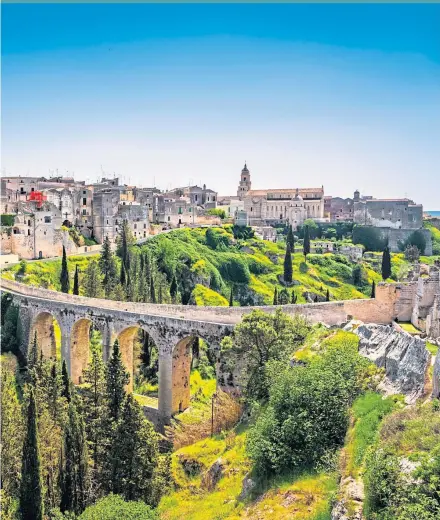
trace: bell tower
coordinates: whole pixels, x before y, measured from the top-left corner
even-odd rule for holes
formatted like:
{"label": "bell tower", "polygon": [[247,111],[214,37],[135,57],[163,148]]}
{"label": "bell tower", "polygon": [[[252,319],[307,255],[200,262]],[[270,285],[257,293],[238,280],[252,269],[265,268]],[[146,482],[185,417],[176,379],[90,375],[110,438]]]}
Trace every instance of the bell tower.
{"label": "bell tower", "polygon": [[243,168],[241,172],[241,176],[237,192],[237,197],[238,195],[239,200],[243,200],[247,193],[251,188],[251,184],[250,173],[245,162],[244,168]]}

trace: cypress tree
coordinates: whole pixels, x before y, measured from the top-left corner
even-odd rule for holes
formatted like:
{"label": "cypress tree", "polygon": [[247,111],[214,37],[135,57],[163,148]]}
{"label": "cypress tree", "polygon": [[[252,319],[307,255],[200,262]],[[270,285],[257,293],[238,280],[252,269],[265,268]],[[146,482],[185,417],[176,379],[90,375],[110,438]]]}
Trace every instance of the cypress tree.
{"label": "cypress tree", "polygon": [[292,290],[291,297],[291,304],[296,304],[297,300],[297,296],[294,290]]}
{"label": "cypress tree", "polygon": [[127,500],[141,500],[151,505],[154,499],[155,491],[154,478],[153,478],[158,461],[158,437],[154,430],[152,425],[145,417],[139,405],[134,399],[132,395],[128,395],[121,413],[121,419],[116,428],[111,451],[111,475],[110,480],[113,493],[121,495]]}
{"label": "cypress tree", "polygon": [[375,293],[376,287],[375,282],[373,279],[371,290],[371,298],[375,298]]}
{"label": "cypress tree", "polygon": [[75,295],[79,295],[79,278],[78,265],[76,264],[74,277],[73,294]]}
{"label": "cypress tree", "polygon": [[29,350],[29,351],[27,363],[28,370],[34,368],[36,365],[38,361],[38,348],[37,333],[35,330],[33,342]]}
{"label": "cypress tree", "polygon": [[102,468],[104,456],[109,442],[107,418],[106,397],[106,369],[99,346],[92,344],[91,355],[91,359],[87,367],[84,371],[84,380],[89,386],[84,391],[83,400],[84,406],[83,406],[86,424],[86,430],[89,446],[89,450],[93,463],[94,477],[98,482],[102,483]]}
{"label": "cypress tree", "polygon": [[67,402],[70,403],[71,399],[71,385],[70,380],[67,369],[66,361],[64,360],[63,359],[62,368],[62,396],[66,398]]}
{"label": "cypress tree", "polygon": [[106,298],[109,298],[117,282],[117,270],[115,260],[113,253],[111,249],[111,243],[107,234],[103,242],[103,243],[99,260],[99,266],[103,277],[102,281],[105,295]]}
{"label": "cypress tree", "polygon": [[389,247],[388,246],[384,249],[382,257],[382,267],[381,265],[382,276],[383,280],[384,280],[388,279],[391,275],[391,259]]}
{"label": "cypress tree", "polygon": [[285,305],[289,303],[289,294],[287,288],[283,288],[280,292],[278,296],[278,304],[281,305]]}
{"label": "cypress tree", "polygon": [[233,305],[233,288],[231,287],[229,302],[229,306],[232,307]]}
{"label": "cypress tree", "polygon": [[154,284],[154,280],[152,275],[151,273],[150,284],[150,297],[151,303],[156,303],[156,296]]}
{"label": "cypress tree", "polygon": [[79,414],[75,403],[75,399],[72,399],[68,408],[68,418],[64,433],[64,440],[63,453],[64,465],[61,471],[61,503],[60,508],[62,512],[71,511],[78,515],[86,508],[89,488],[88,469],[88,453],[84,422],[82,418]]}
{"label": "cypress tree", "polygon": [[70,289],[70,282],[68,270],[66,252],[65,247],[63,244],[62,262],[60,278],[61,287],[61,291],[65,293],[68,293]]}
{"label": "cypress tree", "polygon": [[273,300],[273,305],[278,305],[278,294],[277,287],[275,287],[274,295]]}
{"label": "cypress tree", "polygon": [[294,252],[294,237],[292,227],[292,225],[289,225],[286,242],[286,246],[289,247],[291,252]]}
{"label": "cypress tree", "polygon": [[163,303],[163,299],[162,284],[159,284],[158,295],[158,303],[161,304]]}
{"label": "cypress tree", "polygon": [[117,421],[120,417],[123,404],[126,394],[125,387],[129,382],[129,375],[123,364],[118,340],[116,340],[113,347],[112,355],[108,363],[106,375],[106,390],[109,409],[109,415],[112,420]]}
{"label": "cypress tree", "polygon": [[292,281],[292,262],[290,246],[289,243],[286,248],[286,250],[284,262],[284,282],[287,283],[291,283]]}
{"label": "cypress tree", "polygon": [[22,457],[22,468],[21,472],[22,476],[20,488],[20,511],[22,520],[43,520],[44,513],[43,492],[39,447],[36,404],[33,389],[31,389],[27,414],[27,425],[26,436],[24,441]]}
{"label": "cypress tree", "polygon": [[326,301],[329,302],[330,300],[330,294],[328,289],[327,288],[326,295]]}
{"label": "cypress tree", "polygon": [[121,263],[120,276],[120,282],[122,287],[125,288],[126,282],[126,272],[125,268],[124,263]]}
{"label": "cypress tree", "polygon": [[303,249],[303,253],[306,261],[307,256],[310,252],[310,238],[309,227],[307,224],[304,229],[304,234]]}
{"label": "cypress tree", "polygon": [[170,293],[172,300],[173,303],[176,303],[178,289],[177,282],[175,274],[174,274],[171,282],[170,289]]}
{"label": "cypress tree", "polygon": [[93,298],[98,298],[102,297],[102,283],[100,271],[98,263],[96,260],[91,260],[89,263],[85,272],[84,283],[83,283],[86,296]]}

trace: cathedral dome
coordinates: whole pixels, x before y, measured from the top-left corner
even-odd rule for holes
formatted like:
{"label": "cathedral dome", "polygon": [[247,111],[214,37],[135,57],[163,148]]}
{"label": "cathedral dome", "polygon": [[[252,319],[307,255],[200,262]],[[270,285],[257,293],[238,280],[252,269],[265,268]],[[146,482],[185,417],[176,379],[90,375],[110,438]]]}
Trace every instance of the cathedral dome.
{"label": "cathedral dome", "polygon": [[300,190],[296,189],[296,193],[294,198],[292,199],[295,201],[301,201],[304,199],[299,195],[299,191]]}
{"label": "cathedral dome", "polygon": [[242,172],[246,172],[248,173],[249,171],[247,167],[246,161],[244,167],[242,170]]}

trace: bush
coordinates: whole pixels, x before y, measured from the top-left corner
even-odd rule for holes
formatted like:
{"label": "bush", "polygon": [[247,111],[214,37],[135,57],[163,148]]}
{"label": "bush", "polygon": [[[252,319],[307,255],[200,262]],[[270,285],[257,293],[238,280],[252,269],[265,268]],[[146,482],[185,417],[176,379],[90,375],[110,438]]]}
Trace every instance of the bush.
{"label": "bush", "polygon": [[111,494],[97,501],[94,505],[90,506],[80,515],[79,520],[159,520],[158,513],[143,502],[139,501],[124,501],[120,496]]}
{"label": "bush", "polygon": [[234,283],[249,283],[250,279],[250,272],[248,266],[244,261],[239,258],[235,257],[231,255],[225,258],[225,259],[220,266],[220,272],[223,278],[228,281]]}
{"label": "bush", "polygon": [[426,240],[424,234],[420,230],[416,230],[403,242],[399,243],[399,248],[404,252],[408,247],[413,246],[417,247],[423,256],[426,246]]}
{"label": "bush", "polygon": [[209,215],[212,215],[220,217],[222,220],[226,218],[226,214],[224,210],[217,208],[211,208],[213,209],[209,209],[206,213]]}
{"label": "bush", "polygon": [[235,239],[239,239],[246,240],[253,238],[254,238],[254,232],[252,228],[248,226],[240,226],[234,225],[232,229],[233,235]]}
{"label": "bush", "polygon": [[0,215],[1,221],[1,226],[10,227],[14,225],[15,217],[15,215],[11,214],[2,214]]}
{"label": "bush", "polygon": [[360,244],[364,246],[366,251],[383,251],[387,245],[387,239],[382,236],[382,232],[378,229],[373,227],[367,226],[359,226],[355,225],[353,229],[353,243]]}
{"label": "bush", "polygon": [[207,246],[213,249],[221,249],[225,250],[229,245],[229,236],[224,230],[220,229],[214,229],[210,228],[206,230],[205,240]]}
{"label": "bush", "polygon": [[256,467],[256,471],[264,474],[279,473],[291,468],[314,465],[330,450],[334,450],[343,443],[348,423],[348,405],[361,393],[370,362],[359,355],[354,341],[349,340],[329,345],[321,357],[313,358],[309,365],[289,368],[272,372],[272,381],[268,406],[260,413],[248,436],[248,452]]}

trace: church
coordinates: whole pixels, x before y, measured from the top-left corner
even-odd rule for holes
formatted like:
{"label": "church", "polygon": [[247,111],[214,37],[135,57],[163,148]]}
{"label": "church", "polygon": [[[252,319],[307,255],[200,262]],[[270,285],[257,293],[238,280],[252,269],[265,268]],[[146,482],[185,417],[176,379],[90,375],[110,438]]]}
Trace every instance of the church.
{"label": "church", "polygon": [[238,198],[244,202],[244,209],[247,214],[249,225],[253,226],[281,224],[290,224],[295,231],[308,217],[318,221],[324,219],[324,189],[322,185],[320,188],[295,188],[277,189],[251,190],[251,175],[246,163],[241,172],[241,176],[237,193]]}

